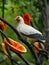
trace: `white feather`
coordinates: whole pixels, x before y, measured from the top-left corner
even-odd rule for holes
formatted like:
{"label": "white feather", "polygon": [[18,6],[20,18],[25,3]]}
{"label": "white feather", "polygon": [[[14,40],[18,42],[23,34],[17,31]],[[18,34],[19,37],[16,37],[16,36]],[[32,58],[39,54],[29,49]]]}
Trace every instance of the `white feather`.
{"label": "white feather", "polygon": [[21,20],[20,21],[17,27],[17,30],[22,33],[28,35],[37,33],[42,35],[42,33],[34,28],[30,26],[25,24],[23,19]]}

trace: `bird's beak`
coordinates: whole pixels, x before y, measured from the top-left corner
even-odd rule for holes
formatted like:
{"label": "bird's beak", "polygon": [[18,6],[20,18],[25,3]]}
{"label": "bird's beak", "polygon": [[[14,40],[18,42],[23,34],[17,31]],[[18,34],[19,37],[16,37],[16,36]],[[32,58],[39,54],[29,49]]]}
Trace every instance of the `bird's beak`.
{"label": "bird's beak", "polygon": [[16,17],[15,20],[19,22],[20,21],[18,17]]}

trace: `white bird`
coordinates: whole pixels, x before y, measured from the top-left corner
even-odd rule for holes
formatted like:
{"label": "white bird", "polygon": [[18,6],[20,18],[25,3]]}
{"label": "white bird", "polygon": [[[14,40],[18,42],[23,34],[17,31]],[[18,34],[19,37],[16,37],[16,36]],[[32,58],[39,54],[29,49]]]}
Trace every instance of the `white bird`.
{"label": "white bird", "polygon": [[42,39],[42,42],[45,42],[45,38],[43,36],[41,32],[30,26],[25,24],[23,18],[20,16],[18,16],[14,19],[16,19],[17,22],[18,20],[18,24],[16,28],[18,32],[22,33],[20,34],[26,37],[29,37],[31,39],[40,40],[41,41]]}

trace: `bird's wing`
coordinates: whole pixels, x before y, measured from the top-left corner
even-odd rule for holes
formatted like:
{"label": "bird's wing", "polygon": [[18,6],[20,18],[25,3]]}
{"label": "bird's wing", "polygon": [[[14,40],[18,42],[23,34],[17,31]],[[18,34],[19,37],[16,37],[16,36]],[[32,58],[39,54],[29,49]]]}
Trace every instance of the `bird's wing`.
{"label": "bird's wing", "polygon": [[21,33],[21,34],[30,38],[33,38],[39,40],[43,40],[44,42],[45,38],[45,37],[41,35],[36,33],[36,34],[24,35],[26,34]]}
{"label": "bird's wing", "polygon": [[25,24],[23,26],[23,23],[20,27],[19,25],[19,31],[27,35],[34,34],[38,34],[42,35],[43,34],[34,28]]}

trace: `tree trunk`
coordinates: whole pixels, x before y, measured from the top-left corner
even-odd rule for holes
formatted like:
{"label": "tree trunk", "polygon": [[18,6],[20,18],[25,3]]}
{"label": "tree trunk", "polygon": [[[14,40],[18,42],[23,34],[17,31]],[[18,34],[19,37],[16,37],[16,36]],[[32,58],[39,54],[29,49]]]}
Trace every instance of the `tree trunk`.
{"label": "tree trunk", "polygon": [[49,21],[48,17],[47,4],[47,0],[42,0],[42,4],[40,0],[39,2],[41,3],[39,3],[41,8],[41,14],[43,21],[45,25],[45,31],[44,31],[46,35],[46,42],[49,43]]}
{"label": "tree trunk", "polygon": [[48,11],[47,6],[47,0],[45,0],[43,1],[45,10],[44,9],[45,14],[45,18],[44,18],[46,29],[45,30],[47,43],[49,43],[49,22],[48,13],[47,9]]}

